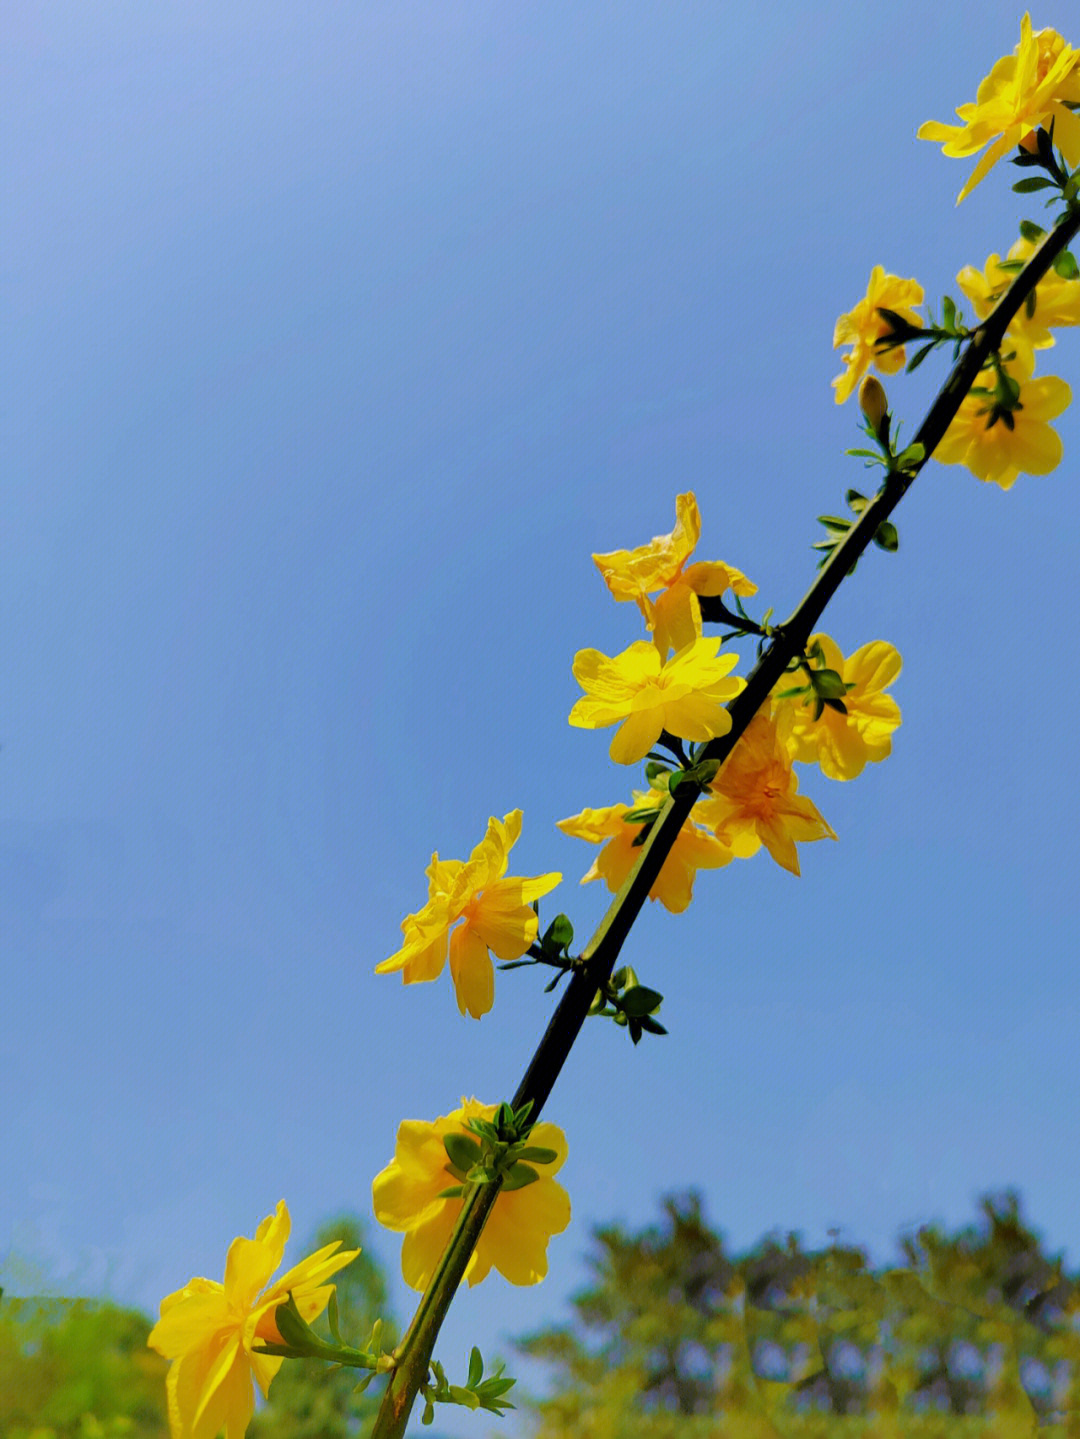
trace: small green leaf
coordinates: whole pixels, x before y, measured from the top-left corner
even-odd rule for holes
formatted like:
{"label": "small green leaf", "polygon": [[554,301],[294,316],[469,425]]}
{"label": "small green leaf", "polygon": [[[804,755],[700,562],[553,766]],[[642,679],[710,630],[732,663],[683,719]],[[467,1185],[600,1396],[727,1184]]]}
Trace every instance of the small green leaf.
{"label": "small green leaf", "polygon": [[1033,222],[1026,220],[1020,222],[1020,232],[1023,238],[1033,243],[1041,239],[1046,234],[1045,230]]}
{"label": "small green leaf", "polygon": [[922,363],[935,347],[937,342],[933,341],[912,355],[911,359],[907,363],[905,372],[910,373]]}
{"label": "small green leaf", "polygon": [[479,1409],[480,1405],[479,1397],[469,1389],[456,1385],[449,1385],[448,1389],[447,1400],[473,1410]]}
{"label": "small green leaf", "polygon": [[566,915],[560,913],[550,924],[543,937],[542,947],[545,951],[557,953],[568,948],[573,941],[574,933],[572,924]]}
{"label": "small green leaf", "polygon": [[1076,279],[1080,274],[1080,269],[1077,265],[1076,259],[1070,251],[1064,250],[1056,257],[1053,263],[1053,268],[1060,278],[1070,280]]}
{"label": "small green leaf", "polygon": [[429,1426],[433,1423],[434,1417],[434,1406],[431,1398],[425,1394],[425,1407],[421,1419],[422,1425]]}
{"label": "small green leaf", "polygon": [[663,786],[654,783],[671,773],[670,765],[665,764],[650,760],[645,769],[646,777],[651,787],[666,788],[666,780]]}
{"label": "small green leaf", "polygon": [[522,1161],[540,1164],[552,1164],[558,1157],[558,1152],[550,1148],[539,1146],[529,1146],[519,1151],[517,1158]]}
{"label": "small green leaf", "polygon": [[659,1006],[663,999],[662,994],[650,988],[643,986],[637,986],[626,991],[620,998],[620,1004],[624,1012],[630,1017],[637,1018],[649,1014]]}
{"label": "small green leaf", "polygon": [[355,1385],[351,1392],[354,1393],[363,1393],[376,1376],[376,1371],[371,1371],[363,1376]]}
{"label": "small green leaf", "polygon": [[669,1032],[663,1026],[650,1015],[641,1016],[640,1022],[643,1028],[648,1032],[659,1035],[665,1035]]}
{"label": "small green leaf", "polygon": [[866,449],[856,448],[845,450],[845,454],[854,457],[866,458],[877,463],[882,463],[883,461],[879,453]]}
{"label": "small green leaf", "polygon": [[540,1177],[536,1170],[529,1165],[521,1162],[515,1162],[505,1174],[502,1187],[507,1192],[523,1188],[537,1181]]}
{"label": "small green leaf", "polygon": [[444,1135],[443,1146],[452,1164],[460,1171],[466,1171],[478,1161],[481,1152],[480,1146],[466,1135],[459,1132]]}
{"label": "small green leaf", "polygon": [[848,489],[846,492],[845,500],[849,507],[855,514],[861,514],[869,502],[866,496],[853,489]]}
{"label": "small green leaf", "polygon": [[823,699],[842,697],[847,691],[845,683],[839,673],[829,668],[822,668],[811,671],[810,676],[811,684],[816,695]]}
{"label": "small green leaf", "polygon": [[897,530],[890,521],[883,521],[878,527],[874,536],[874,542],[881,548],[889,552],[897,552],[899,543]]}
{"label": "small green leaf", "polygon": [[919,441],[909,446],[896,457],[896,464],[899,469],[907,469],[921,463],[925,458],[926,453],[925,446]]}
{"label": "small green leaf", "polygon": [[1035,176],[1026,178],[1013,184],[1012,188],[1015,193],[1030,193],[1056,186],[1055,182],[1047,177]]}
{"label": "small green leaf", "polygon": [[475,1389],[482,1379],[484,1366],[481,1352],[476,1345],[471,1350],[467,1384],[469,1388]]}
{"label": "small green leaf", "polygon": [[437,1196],[439,1198],[459,1198],[463,1196],[464,1192],[464,1186],[460,1185],[451,1186],[441,1191]]}
{"label": "small green leaf", "polygon": [[831,530],[841,533],[846,533],[852,526],[852,521],[842,517],[835,516],[819,515],[817,520]]}
{"label": "small green leaf", "polygon": [[342,1342],[339,1330],[339,1317],[336,1286],[331,1291],[327,1309],[328,1322],[331,1334],[336,1344],[340,1346]]}
{"label": "small green leaf", "polygon": [[951,331],[955,330],[956,312],[956,307],[955,303],[950,296],[946,294],[943,298],[942,305],[943,323],[941,328]]}

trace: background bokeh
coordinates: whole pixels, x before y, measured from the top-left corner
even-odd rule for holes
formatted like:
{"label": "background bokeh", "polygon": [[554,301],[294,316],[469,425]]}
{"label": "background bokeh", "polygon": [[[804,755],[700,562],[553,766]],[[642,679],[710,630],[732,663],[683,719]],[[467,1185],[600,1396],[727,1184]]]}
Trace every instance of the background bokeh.
{"label": "background bokeh", "polygon": [[[607,760],[608,735],[569,728],[576,649],[619,650],[641,634],[635,610],[612,603],[589,556],[670,530],[677,491],[696,491],[706,526],[698,555],[742,567],[782,615],[813,579],[815,517],[873,479],[842,451],[861,442],[854,405],[833,403],[832,324],[861,297],[874,263],[957,297],[956,270],[1007,248],[1040,197],[1013,197],[1006,165],[955,208],[969,166],[914,138],[921,120],[947,119],[1019,35],[1017,7],[911,0],[902,23],[866,4],[725,6],[703,3],[202,3],[16,6],[4,23],[5,518],[0,534],[0,820],[4,989],[0,1280],[19,1292],[102,1293],[149,1310],[193,1273],[219,1277],[227,1244],[287,1197],[299,1243],[330,1212],[370,1209],[370,1179],[390,1159],[397,1122],[510,1095],[551,1010],[539,974],[500,976],[494,1011],[478,1024],[458,1016],[449,980],[408,989],[371,973],[423,899],[430,852],[465,858],[492,814],[524,809],[513,873],[565,872],[544,914],[565,908],[583,937],[604,911],[607,891],[576,886],[594,851],[554,829],[559,817],[627,798],[632,776]],[[983,1190],[1015,1184],[1051,1249],[1080,1256],[1075,837],[1077,667],[1070,653],[1078,553],[1080,424],[1067,412],[1062,467],[1003,493],[958,468],[929,467],[899,511],[900,555],[871,554],[831,607],[826,626],[845,650],[884,637],[904,654],[894,757],[850,785],[802,779],[841,839],[803,847],[799,881],[762,857],[701,878],[686,916],[649,906],[624,953],[665,999],[667,1037],[633,1046],[614,1025],[588,1025],[546,1112],[568,1132],[574,1220],[537,1291],[491,1281],[458,1297],[438,1349],[449,1367],[564,1314],[593,1222],[647,1223],[661,1192],[694,1184],[736,1248],[774,1225],[820,1245],[831,1227],[886,1260],[901,1225],[968,1221]],[[888,390],[909,435],[945,368],[933,360]],[[1080,341],[1066,330],[1039,365],[1078,384]],[[370,1242],[396,1277],[399,1238],[380,1232]],[[1032,17],[1080,40],[1061,5]],[[445,1433],[478,1432],[465,1413],[438,1416]],[[406,1317],[414,1301],[397,1276],[394,1303]]]}

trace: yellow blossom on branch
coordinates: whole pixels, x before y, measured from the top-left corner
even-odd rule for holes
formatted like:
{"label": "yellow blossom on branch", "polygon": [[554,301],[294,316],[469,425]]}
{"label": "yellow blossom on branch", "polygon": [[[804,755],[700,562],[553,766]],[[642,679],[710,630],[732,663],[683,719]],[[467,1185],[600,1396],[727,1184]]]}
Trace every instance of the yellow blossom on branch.
{"label": "yellow blossom on branch", "polygon": [[810,800],[797,793],[798,785],[786,743],[786,732],[791,719],[774,720],[760,711],[752,720],[711,784],[710,797],[698,804],[695,813],[739,859],[753,856],[763,843],[777,863],[797,876],[800,872],[796,843],[837,836]]}
{"label": "yellow blossom on branch", "polygon": [[1059,464],[1064,451],[1060,437],[1048,422],[1061,414],[1071,401],[1071,389],[1065,381],[1055,376],[1031,378],[1033,363],[1031,350],[1018,344],[1015,357],[1007,363],[1007,373],[1019,386],[1019,402],[1007,417],[1000,417],[990,426],[995,401],[991,372],[983,372],[983,384],[972,387],[933,454],[943,464],[964,464],[977,477],[1009,490],[1020,473],[1047,474]]}
{"label": "yellow blossom on branch", "polygon": [[[741,597],[755,594],[758,587],[736,568],[719,562],[700,562],[686,566],[699,540],[701,529],[700,513],[693,491],[676,496],[676,526],[670,534],[656,537],[648,544],[634,549],[592,555],[615,599],[636,602],[662,656],[672,649],[679,650],[703,633],[698,595],[719,596],[729,589]],[[655,602],[649,596],[657,591],[661,591]]]}
{"label": "yellow blossom on branch", "polygon": [[620,724],[609,749],[615,763],[630,764],[645,757],[663,731],[691,741],[704,741],[728,732],[732,722],[724,705],[745,688],[745,680],[729,675],[739,658],[733,653],[718,655],[721,637],[696,639],[665,661],[654,645],[640,640],[618,655],[611,658],[592,648],[576,654],[572,671],[587,694],[574,704],[568,722],[576,727],[599,728]]}
{"label": "yellow blossom on branch", "polygon": [[[646,821],[627,822],[626,816],[652,806],[658,812],[666,800],[666,794],[651,789],[648,793],[634,791],[633,807],[622,804],[596,809],[585,809],[580,814],[558,822],[558,827],[565,833],[603,846],[581,883],[602,878],[613,893],[618,890],[640,856],[641,850],[634,845]],[[682,913],[691,901],[697,868],[720,868],[732,860],[733,854],[709,831],[689,821],[680,830],[649,893],[649,900],[659,900],[671,912]]]}
{"label": "yellow blossom on branch", "polygon": [[1028,12],[1021,21],[1021,39],[1013,54],[999,59],[978,87],[976,102],[962,104],[955,112],[963,124],[957,126],[929,120],[917,131],[918,138],[943,143],[943,154],[954,157],[973,155],[989,144],[957,198],[960,203],[1002,157],[1038,130],[1054,124],[1054,141],[1072,167],[1080,161],[1080,118],[1067,107],[1080,101],[1080,54],[1051,28],[1033,32]]}
{"label": "yellow blossom on branch", "polygon": [[837,644],[826,634],[811,635],[809,647],[820,644],[826,667],[836,672],[848,688],[842,699],[846,714],[827,704],[815,720],[816,699],[812,693],[781,700],[776,695],[807,683],[803,671],[784,675],[774,690],[774,714],[784,711],[789,719],[783,735],[789,752],[797,762],[818,763],[826,776],[840,781],[858,777],[867,762],[879,762],[891,753],[891,733],[902,723],[897,701],[883,692],[899,674],[902,662],[897,649],[883,641],[871,641],[845,659]]}
{"label": "yellow blossom on branch", "polygon": [[265,1398],[283,1357],[255,1352],[254,1344],[283,1343],[275,1322],[275,1309],[287,1301],[290,1291],[300,1315],[309,1322],[323,1313],[335,1286],[324,1281],[355,1258],[360,1250],[340,1251],[340,1240],[323,1247],[285,1273],[272,1287],[264,1288],[282,1259],[291,1219],[283,1199],[258,1227],[254,1240],[238,1236],[229,1247],[223,1283],[196,1277],[161,1302],[160,1317],[148,1336],[147,1344],[172,1362],[166,1380],[171,1439],[215,1439],[223,1429],[227,1439],[241,1439],[254,1411],[254,1378]]}
{"label": "yellow blossom on branch", "polygon": [[850,396],[861,377],[872,364],[880,373],[891,374],[901,369],[905,362],[904,346],[896,346],[882,350],[875,349],[876,342],[890,332],[892,326],[877,312],[881,307],[896,312],[913,325],[922,327],[922,320],[912,307],[923,302],[924,290],[914,279],[905,279],[885,272],[881,265],[874,265],[866,294],[851,311],[838,317],[834,332],[833,348],[852,345],[850,353],[842,357],[846,370],[831,382],[836,389],[836,403],[842,403]]}
{"label": "yellow blossom on branch", "polygon": [[506,876],[510,850],[520,835],[522,812],[516,809],[501,820],[491,817],[485,837],[466,861],[440,861],[436,852],[428,868],[429,896],[424,908],[402,921],[405,944],[375,968],[377,974],[401,971],[404,984],[434,980],[442,971],[448,955],[459,1010],[477,1019],[492,1008],[494,989],[494,970],[489,950],[503,961],[521,957],[537,937],[538,919],[531,902],[554,890],[563,876],[554,872],[530,878]]}
{"label": "yellow blossom on branch", "polygon": [[[1055,345],[1051,328],[1080,325],[1080,279],[1065,279],[1051,269],[1035,288],[1033,311],[1029,316],[1026,305],[1021,308],[1009,323],[1008,334],[1024,341],[1036,350]],[[1015,277],[1014,270],[1003,268],[998,253],[989,256],[982,272],[971,266],[964,267],[957,276],[958,283],[972,304],[979,320],[986,319]],[[1021,236],[1011,247],[1007,257],[1008,261],[1026,263],[1035,251],[1035,243]]]}
{"label": "yellow blossom on branch", "polygon": [[[497,1106],[480,1104],[476,1099],[463,1099],[461,1108],[432,1122],[404,1121],[398,1128],[394,1157],[372,1182],[375,1217],[382,1226],[405,1235],[402,1250],[402,1270],[405,1282],[418,1291],[426,1287],[445,1248],[464,1201],[462,1197],[439,1198],[441,1192],[462,1182],[460,1174],[455,1174],[443,1140],[449,1135],[472,1137],[464,1122],[471,1118],[493,1119]],[[521,1188],[500,1191],[464,1273],[471,1287],[483,1279],[494,1266],[511,1284],[528,1285],[540,1282],[547,1273],[547,1246],[550,1236],[565,1230],[570,1220],[570,1200],[564,1188],[552,1177],[567,1159],[567,1141],[562,1129],[543,1121],[533,1126],[527,1143],[555,1151],[555,1158],[547,1163],[528,1160],[541,1177]]]}

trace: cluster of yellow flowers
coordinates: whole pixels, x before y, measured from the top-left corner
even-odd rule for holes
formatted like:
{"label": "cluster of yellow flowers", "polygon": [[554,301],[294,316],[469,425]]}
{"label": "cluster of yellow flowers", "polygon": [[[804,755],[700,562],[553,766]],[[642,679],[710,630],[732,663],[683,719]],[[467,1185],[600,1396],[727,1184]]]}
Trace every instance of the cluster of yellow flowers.
{"label": "cluster of yellow flowers", "polygon": [[[816,719],[814,697],[798,677],[787,676],[774,693],[769,709],[755,716],[676,839],[649,894],[674,912],[687,908],[697,868],[717,868],[765,849],[787,870],[799,874],[796,843],[836,836],[811,800],[799,794],[793,763],[817,763],[831,779],[850,779],[891,751],[891,733],[900,723],[900,710],[885,690],[900,671],[901,659],[892,646],[875,640],[846,659],[828,635],[814,635],[810,642],[845,683],[844,710],[826,706]],[[663,732],[699,742],[728,733],[732,721],[723,703],[741,693],[745,681],[730,675],[736,656],[717,657],[720,640],[703,638],[699,595],[753,594],[757,587],[738,570],[722,563],[688,563],[701,532],[700,512],[692,491],[676,497],[676,528],[639,548],[592,556],[615,598],[637,602],[653,640],[637,642],[611,660],[592,649],[578,653],[573,671],[587,693],[571,710],[570,723],[590,727],[620,724],[609,751],[616,762],[631,763],[644,757]],[[668,796],[662,790],[634,794],[635,804],[585,810],[559,823],[564,832],[604,846],[582,883],[602,877],[614,892],[621,886],[638,856],[633,843]],[[674,655],[667,654],[673,640],[685,641]]]}
{"label": "cluster of yellow flowers", "polygon": [[[806,652],[844,691],[823,703],[809,673],[786,674],[694,806],[649,892],[672,912],[687,909],[698,868],[716,869],[765,848],[781,867],[799,874],[798,844],[836,835],[811,800],[799,793],[794,764],[816,764],[829,779],[847,781],[888,755],[901,712],[887,690],[902,668],[897,650],[877,639],[845,657],[829,635],[816,634]],[[693,492],[677,496],[675,529],[641,547],[592,556],[615,599],[637,604],[649,635],[611,658],[592,648],[577,653],[572,671],[584,690],[568,720],[583,728],[616,727],[609,754],[619,764],[637,763],[664,737],[702,743],[731,731],[728,705],[746,686],[733,672],[737,657],[703,634],[701,598],[755,595],[757,587],[741,571],[720,562],[689,562],[700,538],[701,518]],[[250,1239],[238,1236],[228,1250],[223,1284],[197,1277],[164,1300],[148,1344],[171,1361],[167,1384],[172,1439],[241,1439],[254,1410],[256,1383],[264,1396],[283,1359],[256,1346],[283,1343],[274,1312],[290,1298],[305,1321],[323,1314],[335,1286],[325,1282],[358,1254],[330,1243],[269,1283],[282,1258],[291,1222],[283,1200]],[[556,887],[562,875],[507,876],[510,851],[520,835],[522,814],[518,809],[489,824],[467,861],[430,859],[427,901],[402,922],[403,943],[375,972],[401,972],[404,984],[435,980],[448,961],[460,1012],[478,1019],[492,1008],[495,954],[502,961],[523,957],[538,937],[535,901]],[[1008,330],[1010,349],[996,361],[1019,394],[1006,423],[996,419],[992,394],[980,386],[965,399],[935,455],[1008,489],[1020,472],[1047,473],[1061,459],[1061,441],[1049,424],[1070,402],[1070,388],[1056,376],[1034,378],[1034,352],[1054,345],[1052,328],[1080,324],[1080,280],[1048,273]],[[1080,157],[1080,55],[1053,30],[1034,31],[1024,15],[1019,46],[982,80],[975,102],[958,107],[959,126],[927,121],[918,136],[943,143],[946,155],[983,154],[958,198],[962,200],[1013,146],[1032,147],[1037,130],[1048,127],[1070,166]],[[393,1158],[372,1183],[378,1222],[404,1235],[401,1264],[406,1282],[419,1291],[429,1283],[459,1215],[469,1177],[450,1157],[498,1108],[463,1098],[460,1108],[431,1122],[408,1120],[399,1125]],[[554,1177],[568,1155],[565,1135],[554,1124],[538,1122],[529,1134],[531,1175],[501,1190],[464,1274],[471,1286],[497,1268],[512,1284],[537,1284],[547,1273],[547,1241],[570,1223],[570,1199]],[[833,347],[851,346],[835,384],[837,403],[845,401],[871,366],[889,375],[905,364],[904,346],[877,347],[893,327],[879,313],[884,307],[917,329],[924,289],[877,266],[863,299],[837,321]],[[584,810],[558,824],[563,832],[602,846],[582,883],[601,878],[615,892],[640,854],[635,842],[668,798],[663,774],[626,804]],[[1026,236],[1002,259],[993,253],[981,271],[965,266],[957,280],[982,320],[1034,245]]]}
{"label": "cluster of yellow flowers", "polygon": [[[964,465],[979,478],[1009,489],[1020,473],[1047,474],[1061,462],[1062,442],[1049,423],[1063,412],[1072,399],[1069,385],[1057,376],[1034,377],[1034,351],[1054,345],[1051,328],[1080,324],[1080,282],[1051,272],[1036,286],[1033,308],[1023,308],[1008,326],[1009,347],[1000,366],[1019,393],[1006,418],[996,415],[993,386],[977,385],[967,395],[933,455],[940,463]],[[1053,128],[1053,139],[1070,165],[1080,163],[1080,117],[1070,106],[1080,106],[1080,53],[1052,29],[1033,31],[1028,13],[1021,22],[1021,38],[1013,55],[1001,58],[978,88],[976,101],[957,108],[960,126],[928,121],[918,131],[919,138],[942,142],[945,155],[968,156],[989,145],[957,199],[961,202],[1001,158],[1018,145],[1031,150],[1037,130]],[[923,288],[914,280],[887,274],[879,264],[873,269],[865,297],[836,321],[833,347],[850,346],[843,373],[833,380],[838,404],[846,400],[871,364],[882,373],[895,373],[905,363],[905,347],[875,348],[891,327],[878,310],[888,308],[913,326],[923,327],[912,307],[923,302]],[[956,278],[982,321],[1014,278],[995,252],[981,271],[966,265]],[[1036,247],[1029,238],[1020,238],[1008,252],[1007,262],[1026,262]]]}

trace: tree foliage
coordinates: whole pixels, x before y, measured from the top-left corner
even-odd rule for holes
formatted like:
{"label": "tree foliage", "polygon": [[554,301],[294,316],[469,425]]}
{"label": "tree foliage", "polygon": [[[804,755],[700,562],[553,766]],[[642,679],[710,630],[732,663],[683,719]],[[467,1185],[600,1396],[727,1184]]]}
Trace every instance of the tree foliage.
{"label": "tree foliage", "polygon": [[906,1265],[872,1272],[861,1249],[838,1246],[807,1252],[793,1233],[782,1243],[772,1234],[743,1255],[732,1255],[705,1220],[698,1194],[664,1199],[662,1222],[635,1233],[614,1225],[595,1230],[590,1285],[574,1298],[572,1323],[545,1329],[519,1342],[521,1351],[548,1363],[554,1376],[551,1393],[533,1404],[541,1439],[570,1434],[587,1439],[700,1439],[717,1434],[717,1416],[733,1439],[752,1435],[862,1432],[871,1415],[874,1433],[938,1433],[995,1432],[1080,1434],[1080,1286],[1021,1219],[1018,1197],[1010,1190],[1001,1201],[981,1200],[983,1223],[950,1234],[932,1225],[900,1240]]}

